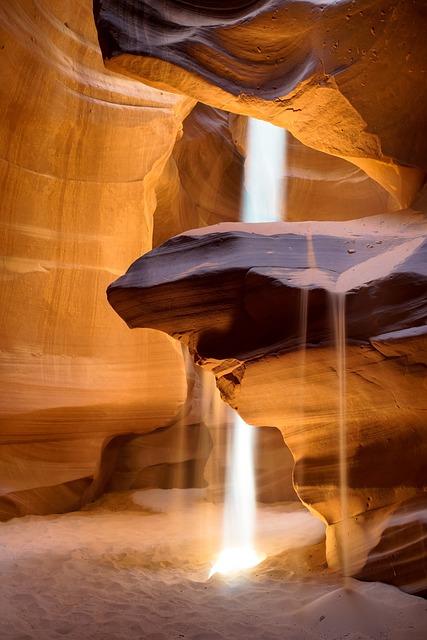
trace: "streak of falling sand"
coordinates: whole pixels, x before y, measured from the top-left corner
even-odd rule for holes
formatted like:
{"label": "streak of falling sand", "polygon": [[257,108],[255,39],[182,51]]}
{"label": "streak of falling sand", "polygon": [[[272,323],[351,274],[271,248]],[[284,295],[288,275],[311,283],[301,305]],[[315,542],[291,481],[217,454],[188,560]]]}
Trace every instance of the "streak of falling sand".
{"label": "streak of falling sand", "polygon": [[64,515],[16,519],[0,525],[0,637],[4,640],[47,640],[63,638],[86,640],[130,639],[161,640],[177,639],[204,640],[224,639],[289,640],[425,640],[427,627],[427,602],[387,585],[350,580],[351,590],[346,592],[339,577],[329,572],[324,565],[324,526],[297,503],[261,505],[258,514],[258,547],[269,555],[266,561],[254,569],[233,577],[217,576],[206,582],[213,557],[220,544],[222,508],[205,501],[201,490],[148,490],[119,495],[111,494],[83,511]]}

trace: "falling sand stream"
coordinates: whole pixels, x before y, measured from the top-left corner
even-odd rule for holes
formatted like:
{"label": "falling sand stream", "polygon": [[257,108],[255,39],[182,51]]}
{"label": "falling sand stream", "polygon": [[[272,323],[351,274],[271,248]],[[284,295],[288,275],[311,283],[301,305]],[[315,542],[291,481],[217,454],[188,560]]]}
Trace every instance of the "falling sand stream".
{"label": "falling sand stream", "polygon": [[[346,410],[346,322],[345,315],[346,293],[345,289],[341,289],[343,278],[339,278],[335,284],[330,276],[318,268],[314,249],[312,236],[307,234],[307,270],[297,277],[300,288],[300,335],[301,368],[303,379],[301,383],[301,414],[304,415],[304,395],[306,391],[307,376],[306,365],[306,355],[308,331],[309,293],[312,286],[323,286],[329,293],[329,303],[332,319],[332,326],[335,342],[337,365],[337,420],[339,444],[339,455],[338,459],[339,471],[338,479],[341,515],[341,519],[344,523],[349,516],[348,501],[347,429]],[[349,541],[344,534],[340,552],[342,569],[346,588],[348,587],[349,564]]]}
{"label": "falling sand stream", "polygon": [[[330,294],[330,302],[332,311],[337,355],[338,395],[338,420],[339,442],[339,490],[342,522],[345,523],[349,516],[348,501],[348,475],[347,452],[346,387],[346,356],[345,352],[346,346],[345,307],[346,300],[346,296],[345,292],[334,292]],[[345,534],[345,525],[342,529],[343,534],[342,537],[341,558],[342,568],[346,588],[349,587],[348,579],[349,573],[349,542],[348,538]]]}

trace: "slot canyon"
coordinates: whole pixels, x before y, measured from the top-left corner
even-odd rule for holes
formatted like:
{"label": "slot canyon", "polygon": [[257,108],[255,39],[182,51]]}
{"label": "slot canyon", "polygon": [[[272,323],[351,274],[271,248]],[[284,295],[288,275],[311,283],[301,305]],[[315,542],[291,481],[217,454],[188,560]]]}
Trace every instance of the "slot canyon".
{"label": "slot canyon", "polygon": [[[7,639],[186,639],[422,640],[427,630],[427,4],[426,0],[197,0],[10,0],[0,5],[0,166],[2,242],[0,436],[1,637]],[[223,502],[227,487],[227,445],[235,413],[255,429],[254,474],[262,551],[267,559],[244,575],[206,578],[220,543]],[[248,130],[251,117],[285,130],[280,221],[244,222],[241,215],[249,157]],[[338,352],[336,310],[340,301],[345,336]]]}

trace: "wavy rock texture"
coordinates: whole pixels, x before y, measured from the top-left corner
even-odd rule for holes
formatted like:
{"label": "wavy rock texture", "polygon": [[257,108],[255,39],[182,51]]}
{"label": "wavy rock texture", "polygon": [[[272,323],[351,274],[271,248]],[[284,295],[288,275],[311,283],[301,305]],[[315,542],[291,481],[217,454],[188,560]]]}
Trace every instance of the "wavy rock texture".
{"label": "wavy rock texture", "polygon": [[[397,558],[395,582],[411,592],[426,589],[424,516],[427,451],[425,446],[427,341],[425,328],[427,312],[426,216],[411,212],[342,223],[277,223],[246,226],[226,224],[177,236],[138,260],[108,290],[108,300],[129,326],[158,328],[188,345],[195,361],[215,374],[224,399],[250,424],[278,426],[295,459],[295,485],[301,500],[327,523],[327,555],[330,566],[342,572],[345,540],[350,540],[348,573],[376,576],[374,558],[378,569],[391,547]],[[346,387],[348,483],[348,512],[343,514],[340,492],[339,449],[339,425],[340,405],[337,352],[331,314],[340,297],[346,299]],[[395,542],[406,528],[419,528],[410,552]],[[301,307],[307,295],[307,349],[302,349]],[[397,538],[389,532],[400,522]],[[413,517],[407,516],[410,503]]]}
{"label": "wavy rock texture", "polygon": [[142,0],[94,0],[95,15],[102,51],[108,68],[168,90],[176,90],[216,107],[268,120],[291,131],[295,137],[308,146],[349,160],[361,167],[393,196],[398,208],[408,206],[423,183],[427,166],[427,151],[421,131],[426,129],[427,46],[424,27],[427,17],[427,2],[368,0],[333,2],[297,2],[289,0],[267,0],[263,2],[241,2],[213,8],[210,3]]}
{"label": "wavy rock texture", "polygon": [[2,81],[0,91],[0,163],[2,247],[2,301],[0,319],[2,381],[0,395],[0,476],[1,490],[0,517],[35,512],[46,513],[74,508],[102,489],[103,464],[109,466],[115,445],[106,445],[120,433],[143,433],[176,421],[187,398],[186,372],[180,347],[166,336],[149,330],[130,335],[105,302],[105,286],[137,256],[151,248],[152,217],[156,204],[155,187],[194,100],[158,91],[107,72],[102,64],[89,0],[75,2],[21,0],[0,5],[0,65]]}
{"label": "wavy rock texture", "polygon": [[154,231],[153,242],[154,246],[186,230],[227,221],[238,221],[240,217],[240,205],[243,176],[243,158],[234,140],[228,113],[199,103],[193,109],[184,121],[182,138],[177,141],[156,187],[157,204],[154,217]]}
{"label": "wavy rock texture", "polygon": [[[212,444],[203,427],[209,417],[196,410],[202,393],[175,342],[155,331],[128,332],[105,301],[105,287],[125,270],[130,262],[162,240],[191,227],[238,218],[243,160],[233,141],[228,114],[200,104],[188,115],[196,101],[159,91],[106,71],[97,41],[90,0],[81,0],[72,6],[58,0],[21,0],[0,5],[0,68],[4,81],[0,90],[0,160],[2,255],[0,434],[0,519],[22,515],[70,511],[101,494],[105,487],[132,486],[176,486],[184,481],[203,484],[202,471]],[[268,472],[260,465],[259,486],[264,499],[292,493],[288,450],[275,441],[275,462]],[[174,449],[179,428],[190,436],[180,454]],[[287,461],[287,481],[281,488],[278,478],[284,457]],[[272,440],[266,432],[261,450],[267,451]],[[215,485],[212,463],[205,476]],[[194,435],[201,423],[200,439]],[[228,422],[220,423],[225,434]]]}
{"label": "wavy rock texture", "polygon": [[[390,212],[396,210],[396,203],[389,193],[362,170],[346,160],[313,149],[303,144],[290,133],[286,132],[283,154],[282,195],[283,199],[281,208],[284,220],[291,221],[316,220],[345,220]],[[247,117],[229,113],[229,124],[234,143],[243,157],[247,157]]]}
{"label": "wavy rock texture", "polygon": [[286,220],[292,221],[313,220],[347,220],[390,212],[396,210],[395,202],[388,192],[362,170],[344,159],[317,151],[304,145],[288,133],[286,166],[289,177],[285,178],[286,191],[285,196]]}
{"label": "wavy rock texture", "polygon": [[[156,186],[156,197],[157,203],[154,215],[153,246],[157,245],[175,235],[187,230],[227,221],[239,221],[241,213],[241,202],[245,188],[244,179],[244,165],[247,154],[246,143],[247,117],[232,114],[198,103],[183,122],[183,135],[176,143]],[[345,160],[312,149],[304,145],[288,133],[285,141],[283,175],[283,200],[282,207],[286,220],[344,220],[396,210],[395,202],[389,193],[363,171]]]}

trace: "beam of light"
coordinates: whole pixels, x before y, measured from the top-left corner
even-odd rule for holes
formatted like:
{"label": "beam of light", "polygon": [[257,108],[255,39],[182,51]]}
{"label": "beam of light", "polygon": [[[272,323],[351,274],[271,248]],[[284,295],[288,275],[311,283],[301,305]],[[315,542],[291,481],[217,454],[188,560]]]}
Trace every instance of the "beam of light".
{"label": "beam of light", "polygon": [[247,154],[245,164],[245,185],[242,216],[242,222],[264,222],[279,221],[284,218],[285,211],[284,194],[284,168],[286,160],[285,154],[286,150],[286,130],[275,126],[270,123],[252,118],[248,118],[247,133]]}
{"label": "beam of light", "polygon": [[[254,450],[255,428],[245,423],[239,415],[235,413],[233,428],[233,440],[227,453],[228,473],[224,513],[223,547],[216,562],[210,571],[209,578],[217,572],[224,575],[257,566],[266,556],[255,551],[256,498],[254,468]],[[283,177],[284,173],[286,131],[264,121],[248,118],[247,137],[247,154],[245,164],[245,185],[241,220],[246,223],[278,221],[283,219],[284,209]]]}
{"label": "beam of light", "polygon": [[224,514],[223,547],[218,559],[210,571],[209,578],[216,573],[227,574],[240,569],[247,569],[253,567],[263,560],[265,556],[256,552],[254,548],[256,505],[254,467],[254,446],[255,428],[245,423],[240,416],[235,415],[232,431],[233,437],[229,447],[228,458],[231,462],[228,468],[227,489]]}

